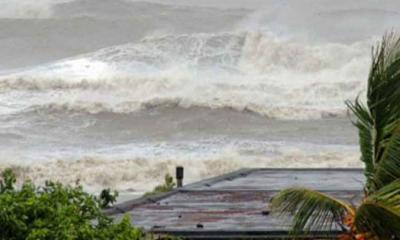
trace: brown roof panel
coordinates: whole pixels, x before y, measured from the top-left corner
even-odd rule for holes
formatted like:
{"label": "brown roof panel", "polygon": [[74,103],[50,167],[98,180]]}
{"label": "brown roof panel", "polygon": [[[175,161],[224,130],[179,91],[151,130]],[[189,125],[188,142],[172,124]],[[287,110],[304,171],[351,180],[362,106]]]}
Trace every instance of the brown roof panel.
{"label": "brown roof panel", "polygon": [[[153,198],[145,198],[134,200],[118,205],[108,212],[118,218],[125,214],[129,214],[134,224],[154,233],[178,235],[190,238],[244,238],[269,238],[273,236],[287,236],[290,220],[269,214],[268,205],[271,199],[280,189],[292,186],[304,186],[319,190],[344,200],[352,202],[359,202],[362,196],[362,189],[364,178],[361,169],[244,169],[236,172],[188,185],[170,193]],[[312,236],[314,237],[319,234],[337,234],[316,232]]]}

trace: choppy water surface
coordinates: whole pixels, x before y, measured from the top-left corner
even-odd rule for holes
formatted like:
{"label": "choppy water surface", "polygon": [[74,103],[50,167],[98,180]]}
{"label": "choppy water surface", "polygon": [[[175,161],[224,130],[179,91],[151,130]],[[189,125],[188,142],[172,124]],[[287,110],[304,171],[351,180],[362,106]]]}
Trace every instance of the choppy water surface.
{"label": "choppy water surface", "polygon": [[0,167],[13,166],[21,176],[40,182],[48,178],[73,184],[78,178],[87,189],[95,191],[106,186],[129,192],[144,192],[162,180],[164,174],[179,164],[186,167],[187,181],[192,181],[244,167],[359,167],[356,129],[351,124],[344,104],[345,100],[353,98],[365,89],[371,48],[385,31],[398,28],[400,24],[400,4],[396,1],[314,1],[310,0],[192,1],[75,0],[39,1],[24,0],[18,2],[7,0],[0,3]]}

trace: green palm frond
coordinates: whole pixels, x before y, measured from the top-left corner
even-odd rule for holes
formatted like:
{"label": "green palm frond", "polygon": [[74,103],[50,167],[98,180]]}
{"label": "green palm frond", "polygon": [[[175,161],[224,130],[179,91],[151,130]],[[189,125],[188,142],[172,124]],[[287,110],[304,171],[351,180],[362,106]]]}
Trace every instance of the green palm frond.
{"label": "green palm frond", "polygon": [[372,64],[368,80],[368,85],[367,100],[369,109],[377,131],[376,139],[378,143],[384,136],[384,128],[391,123],[400,118],[400,105],[398,104],[400,99],[400,52],[400,39],[394,34],[385,35],[380,45],[379,45],[373,53]]}
{"label": "green palm frond", "polygon": [[359,129],[359,140],[361,155],[361,161],[365,163],[365,168],[364,172],[367,181],[366,186],[367,189],[375,189],[375,184],[373,180],[373,176],[375,171],[374,155],[373,148],[374,144],[373,139],[373,121],[369,112],[369,109],[360,102],[358,96],[354,104],[349,101],[346,102],[348,108],[357,116],[357,121],[352,123]]}
{"label": "green palm frond", "polygon": [[337,230],[342,220],[343,216],[353,211],[350,206],[343,202],[327,195],[316,191],[303,188],[289,188],[278,193],[273,199],[271,205],[272,210],[281,214],[293,215],[293,220],[292,233],[294,234],[305,233],[314,230]]}
{"label": "green palm frond", "polygon": [[[361,104],[358,97],[354,103],[347,102],[349,109],[354,113],[357,118],[355,124],[359,130],[361,158],[365,165],[365,173],[367,180],[366,188],[370,194],[388,183],[400,177],[400,172],[394,171],[394,168],[400,164],[397,158],[393,157],[395,155],[400,155],[400,148],[397,143],[399,136],[393,137],[396,126],[400,118],[400,38],[393,34],[389,34],[384,37],[379,45],[373,51],[372,58],[372,62],[368,79],[367,98],[367,106]],[[381,172],[378,174],[374,173],[377,171]]]}
{"label": "green palm frond", "polygon": [[357,210],[355,217],[355,225],[359,231],[372,233],[380,239],[393,239],[392,237],[400,238],[400,180],[397,180],[382,188],[378,191],[366,198]]}
{"label": "green palm frond", "polygon": [[382,42],[373,56],[373,61],[368,83],[368,105],[373,121],[374,147],[373,145],[375,172],[373,179],[376,189],[380,188],[400,177],[400,159],[396,156],[400,156],[400,130],[398,126],[400,114],[400,39],[393,34],[383,37]]}
{"label": "green palm frond", "polygon": [[378,188],[380,188],[400,178],[400,122],[399,122],[394,126],[393,130],[390,130],[391,135],[388,140],[382,143],[384,151],[383,151],[381,159],[378,165],[377,164],[374,176],[375,182]]}

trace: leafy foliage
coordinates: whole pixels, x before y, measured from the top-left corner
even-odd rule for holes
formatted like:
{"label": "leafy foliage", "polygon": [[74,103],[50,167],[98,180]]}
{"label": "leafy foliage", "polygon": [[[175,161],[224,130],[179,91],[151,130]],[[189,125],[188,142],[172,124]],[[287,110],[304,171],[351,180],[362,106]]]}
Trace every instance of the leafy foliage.
{"label": "leafy foliage", "polygon": [[103,189],[100,195],[100,199],[101,207],[104,208],[110,207],[110,206],[116,202],[116,199],[118,196],[119,195],[117,191],[113,191],[113,192],[109,189]]}
{"label": "leafy foliage", "polygon": [[15,240],[20,240],[24,239],[33,240],[50,240],[57,239],[62,240],[66,239],[71,240],[87,240],[94,239],[99,240],[114,239],[118,240],[131,239],[143,239],[144,235],[142,231],[132,226],[128,217],[124,217],[119,223],[115,223],[102,212],[101,208],[102,202],[95,197],[84,192],[81,186],[72,187],[70,186],[64,186],[60,183],[48,182],[42,187],[35,187],[31,182],[25,182],[19,190],[15,190],[14,185],[16,178],[10,169],[3,172],[3,179],[0,185],[0,239]]}
{"label": "leafy foliage", "polygon": [[366,186],[366,191],[372,191],[375,189],[374,176],[375,167],[374,152],[374,140],[375,132],[373,129],[374,124],[369,112],[364,105],[359,102],[359,98],[357,98],[354,104],[348,101],[346,102],[350,110],[355,114],[358,119],[354,124],[358,128],[359,132],[359,140],[361,155],[361,160],[365,166],[364,173],[366,177],[367,181]]}
{"label": "leafy foliage", "polygon": [[292,231],[295,234],[317,229],[333,230],[333,228],[338,227],[338,223],[346,214],[353,213],[353,209],[349,207],[346,203],[322,193],[304,188],[291,188],[284,190],[272,199],[272,208],[282,213],[289,213],[294,215],[294,223]]}
{"label": "leafy foliage", "polygon": [[357,119],[355,123],[359,130],[360,148],[362,156],[362,161],[366,164],[367,191],[371,193],[386,185],[400,177],[400,73],[400,39],[394,34],[390,34],[385,36],[380,44],[373,50],[372,63],[368,79],[367,100],[366,106],[360,102],[358,97],[354,103],[348,101],[346,102],[352,112],[356,115]]}
{"label": "leafy foliage", "polygon": [[10,169],[6,169],[3,173],[3,180],[0,180],[0,193],[3,193],[7,191],[11,191],[14,190],[14,185],[16,182],[16,177],[12,170]]}
{"label": "leafy foliage", "polygon": [[150,196],[155,195],[166,192],[172,191],[176,185],[173,178],[170,174],[166,174],[164,179],[164,183],[161,185],[156,186],[153,190],[153,191],[145,193],[144,196]]}
{"label": "leafy foliage", "polygon": [[355,223],[358,229],[365,232],[370,232],[382,239],[389,239],[393,237],[400,238],[400,180],[397,180],[369,196],[365,199],[359,208],[355,216]]}
{"label": "leafy foliage", "polygon": [[354,124],[359,129],[359,139],[361,155],[361,160],[365,166],[364,172],[367,180],[365,187],[365,198],[357,208],[348,203],[340,201],[322,193],[307,189],[293,188],[281,191],[273,198],[272,205],[273,210],[285,214],[293,215],[293,233],[297,234],[314,229],[331,230],[339,226],[343,231],[342,239],[400,239],[400,38],[392,33],[383,37],[382,42],[373,50],[371,67],[368,79],[367,104],[363,104],[357,96],[355,102],[346,101],[347,105],[357,118]]}

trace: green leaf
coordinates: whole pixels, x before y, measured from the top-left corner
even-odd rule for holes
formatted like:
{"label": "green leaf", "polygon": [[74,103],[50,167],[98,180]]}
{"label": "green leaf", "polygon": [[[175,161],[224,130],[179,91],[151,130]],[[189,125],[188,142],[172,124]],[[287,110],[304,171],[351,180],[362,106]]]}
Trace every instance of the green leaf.
{"label": "green leaf", "polygon": [[366,198],[357,210],[355,217],[355,224],[358,231],[372,233],[380,239],[393,239],[393,237],[400,238],[400,179],[394,182],[380,189],[380,190]]}
{"label": "green leaf", "polygon": [[372,57],[372,61],[368,78],[367,99],[367,105],[362,104],[357,97],[354,103],[346,102],[349,108],[357,118],[355,124],[359,131],[361,158],[365,165],[365,175],[367,179],[367,192],[369,195],[383,186],[400,177],[400,172],[398,171],[400,164],[396,156],[400,154],[400,149],[398,145],[399,137],[396,131],[400,117],[400,38],[396,35],[391,33],[384,36],[381,42],[377,47],[373,49]]}
{"label": "green leaf", "polygon": [[346,103],[349,109],[356,115],[358,119],[353,124],[358,128],[359,132],[359,140],[361,155],[361,160],[365,166],[364,174],[367,180],[366,187],[369,190],[374,189],[375,185],[373,176],[375,172],[374,153],[373,148],[374,150],[373,131],[374,133],[373,125],[373,121],[369,112],[368,108],[360,103],[359,98],[357,98],[354,104],[348,101]]}
{"label": "green leaf", "polygon": [[143,195],[146,196],[151,196],[156,195],[162,193],[168,192],[173,190],[176,185],[173,178],[170,174],[166,174],[164,178],[164,183],[155,187],[151,192],[148,192]]}
{"label": "green leaf", "polygon": [[383,151],[381,159],[376,167],[376,171],[374,175],[374,178],[377,185],[378,189],[400,178],[400,122],[398,121],[396,126],[395,126],[390,130],[391,136],[383,143],[382,143],[384,151]]}
{"label": "green leaf", "polygon": [[30,182],[25,182],[20,189],[16,189],[10,184],[15,182],[15,175],[8,170],[7,174],[3,174],[4,181],[2,186],[7,189],[0,194],[0,239],[20,240],[31,239],[65,239],[103,240],[116,239],[120,240],[145,239],[144,235],[142,230],[132,226],[130,219],[126,216],[120,223],[116,223],[102,212],[101,206],[102,202],[94,196],[84,192],[81,186],[70,186],[48,181],[43,187],[36,187]]}
{"label": "green leaf", "polygon": [[337,230],[341,223],[344,216],[353,212],[352,208],[346,203],[320,192],[303,188],[290,188],[280,192],[275,196],[273,198],[271,205],[272,211],[287,215],[293,215],[293,220],[292,233],[296,235],[314,230]]}
{"label": "green leaf", "polygon": [[400,104],[398,104],[400,100],[400,77],[399,73],[400,65],[400,42],[398,37],[393,34],[388,34],[383,37],[381,44],[376,49],[373,55],[373,59],[368,81],[368,95],[367,93],[369,111],[371,114],[374,124],[375,134],[374,144],[375,162],[379,163],[383,148],[382,143],[390,136],[390,132],[387,131],[389,126],[400,119]]}
{"label": "green leaf", "polygon": [[2,176],[3,180],[0,180],[0,193],[3,193],[7,191],[11,191],[14,190],[14,185],[16,182],[16,176],[12,170],[11,169],[7,169],[2,172]]}

